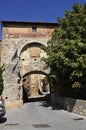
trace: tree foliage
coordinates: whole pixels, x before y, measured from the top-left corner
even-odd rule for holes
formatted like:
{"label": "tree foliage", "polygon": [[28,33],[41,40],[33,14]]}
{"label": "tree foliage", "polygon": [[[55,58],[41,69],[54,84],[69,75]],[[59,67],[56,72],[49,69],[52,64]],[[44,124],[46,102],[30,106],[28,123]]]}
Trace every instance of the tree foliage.
{"label": "tree foliage", "polygon": [[76,2],[73,6],[71,11],[66,10],[65,13],[65,17],[63,18],[58,18],[58,25],[59,25],[54,31],[52,35],[52,38],[48,41],[48,45],[46,48],[46,49],[48,56],[45,60],[46,66],[51,68],[51,74],[54,78],[54,80],[58,81],[59,86],[69,85],[74,88],[75,87],[83,87],[83,85],[85,89],[86,81],[86,2],[84,5],[80,5],[77,3]]}

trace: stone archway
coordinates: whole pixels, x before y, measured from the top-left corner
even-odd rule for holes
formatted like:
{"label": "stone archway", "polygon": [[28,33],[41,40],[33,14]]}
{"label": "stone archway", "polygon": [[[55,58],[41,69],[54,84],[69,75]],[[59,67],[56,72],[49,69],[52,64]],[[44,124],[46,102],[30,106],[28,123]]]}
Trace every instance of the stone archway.
{"label": "stone archway", "polygon": [[[23,91],[25,92],[26,96],[34,97],[40,95],[41,92],[41,95],[43,91],[47,91],[45,90],[47,89],[43,88],[44,90],[42,91],[43,84],[45,83],[46,76],[49,72],[49,68],[48,70],[44,70],[44,62],[42,61],[41,60],[42,57],[46,57],[46,52],[42,49],[41,45],[42,47],[43,44],[35,42],[31,42],[33,43],[25,44],[25,46],[21,47],[21,51],[17,54],[21,54],[19,56],[19,61],[20,75],[21,79],[20,83],[21,82],[23,87]],[[49,88],[48,91],[46,92],[49,92]],[[23,96],[24,93],[21,95]],[[49,86],[48,84],[47,86]]]}
{"label": "stone archway", "polygon": [[[27,41],[23,44],[21,44],[18,48],[18,57],[19,57],[22,51],[25,47],[33,44],[34,43],[37,45],[42,46],[40,45],[46,46],[47,45],[47,41],[42,42],[44,41],[39,42],[39,39],[36,39]],[[41,39],[40,38],[40,40],[41,40]]]}
{"label": "stone archway", "polygon": [[50,88],[48,79],[48,75],[47,75],[40,71],[33,71],[31,72],[30,72],[23,76],[23,99],[26,100],[28,98],[40,97],[41,95],[45,95],[50,93]]}

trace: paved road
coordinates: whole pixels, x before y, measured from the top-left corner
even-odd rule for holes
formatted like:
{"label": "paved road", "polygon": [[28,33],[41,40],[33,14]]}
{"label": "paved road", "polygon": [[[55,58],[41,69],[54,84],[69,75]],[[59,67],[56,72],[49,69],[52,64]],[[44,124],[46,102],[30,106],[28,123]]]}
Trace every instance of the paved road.
{"label": "paved road", "polygon": [[86,117],[82,117],[82,116],[67,112],[61,109],[57,108],[52,108],[50,104],[48,104],[44,101],[35,101],[33,102],[29,102],[25,104],[21,108],[9,109],[8,109],[6,114],[4,118],[0,121],[0,130],[86,130]]}

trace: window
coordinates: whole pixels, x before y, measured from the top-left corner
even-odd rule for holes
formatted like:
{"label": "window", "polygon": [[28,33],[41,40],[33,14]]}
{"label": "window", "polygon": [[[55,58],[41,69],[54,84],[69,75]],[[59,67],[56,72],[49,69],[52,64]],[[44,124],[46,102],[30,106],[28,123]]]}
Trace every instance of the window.
{"label": "window", "polygon": [[37,29],[34,25],[32,28],[32,32],[37,32]]}

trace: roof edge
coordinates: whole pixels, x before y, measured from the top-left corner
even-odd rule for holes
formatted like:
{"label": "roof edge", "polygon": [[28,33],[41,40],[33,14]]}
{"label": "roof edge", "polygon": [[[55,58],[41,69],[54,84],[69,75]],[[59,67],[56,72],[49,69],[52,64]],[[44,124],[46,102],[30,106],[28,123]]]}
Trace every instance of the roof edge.
{"label": "roof edge", "polygon": [[18,24],[23,25],[21,24],[28,25],[46,25],[49,26],[47,25],[52,26],[58,26],[58,23],[50,22],[40,22],[42,21],[34,22],[22,21],[7,21],[1,20],[0,23],[1,21],[3,25],[8,24]]}

